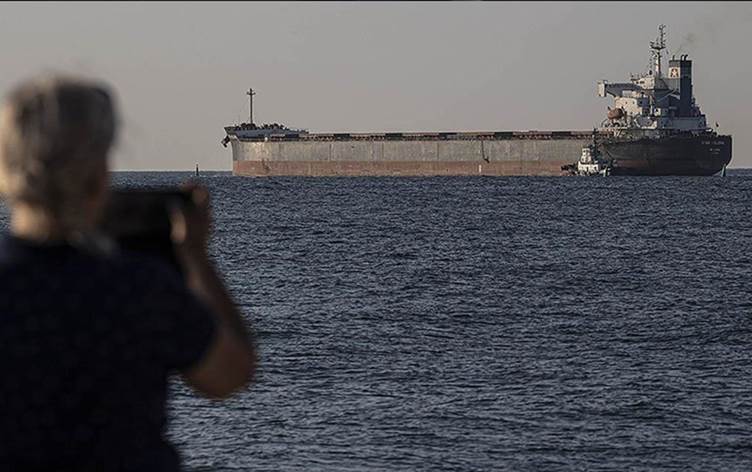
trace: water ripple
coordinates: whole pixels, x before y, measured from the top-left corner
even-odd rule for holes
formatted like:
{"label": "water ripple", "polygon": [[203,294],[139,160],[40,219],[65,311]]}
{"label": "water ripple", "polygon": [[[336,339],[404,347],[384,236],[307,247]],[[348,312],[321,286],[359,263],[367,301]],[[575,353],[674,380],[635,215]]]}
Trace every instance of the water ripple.
{"label": "water ripple", "polygon": [[[724,178],[658,178],[561,179],[541,178],[305,178],[245,179],[210,173],[201,178],[211,190],[216,219],[211,250],[244,312],[256,325],[260,339],[261,369],[257,385],[228,402],[215,403],[195,397],[178,381],[173,386],[170,432],[190,470],[347,470],[750,470],[752,466],[752,332],[749,270],[752,253],[752,174]],[[186,174],[119,174],[117,182],[144,184],[178,182]]]}

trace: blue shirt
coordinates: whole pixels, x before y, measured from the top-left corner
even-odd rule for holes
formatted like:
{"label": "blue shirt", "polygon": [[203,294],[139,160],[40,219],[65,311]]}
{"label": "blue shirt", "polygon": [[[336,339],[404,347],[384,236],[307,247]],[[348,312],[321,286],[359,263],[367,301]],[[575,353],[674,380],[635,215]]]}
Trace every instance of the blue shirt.
{"label": "blue shirt", "polygon": [[0,470],[90,471],[179,471],[179,457],[164,437],[167,383],[170,373],[192,367],[202,358],[215,333],[214,317],[189,291],[177,271],[157,258],[125,252],[109,257],[64,244],[40,245],[9,236],[0,239],[0,438]]}

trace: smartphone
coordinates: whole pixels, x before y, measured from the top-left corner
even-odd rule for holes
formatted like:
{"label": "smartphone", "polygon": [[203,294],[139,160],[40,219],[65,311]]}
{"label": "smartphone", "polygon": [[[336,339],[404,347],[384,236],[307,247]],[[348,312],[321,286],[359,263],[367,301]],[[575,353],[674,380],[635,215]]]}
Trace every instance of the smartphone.
{"label": "smartphone", "polygon": [[147,253],[162,258],[181,271],[175,254],[171,237],[171,229],[170,210],[175,204],[184,208],[192,207],[193,203],[191,191],[177,188],[122,188],[112,190],[100,224],[100,231],[114,239],[122,249]]}

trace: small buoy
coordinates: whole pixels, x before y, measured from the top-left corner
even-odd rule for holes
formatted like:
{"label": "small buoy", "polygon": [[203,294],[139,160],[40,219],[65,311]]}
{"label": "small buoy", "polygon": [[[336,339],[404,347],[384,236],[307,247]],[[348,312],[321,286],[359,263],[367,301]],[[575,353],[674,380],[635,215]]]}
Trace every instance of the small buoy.
{"label": "small buoy", "polygon": [[199,175],[199,167],[197,163],[196,165],[195,172],[195,176],[198,177]]}

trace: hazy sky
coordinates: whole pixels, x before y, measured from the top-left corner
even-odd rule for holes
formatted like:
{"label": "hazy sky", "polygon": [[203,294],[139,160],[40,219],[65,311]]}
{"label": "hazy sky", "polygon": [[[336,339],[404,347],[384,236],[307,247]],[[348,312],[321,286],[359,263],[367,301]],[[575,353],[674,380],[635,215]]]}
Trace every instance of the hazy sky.
{"label": "hazy sky", "polygon": [[231,169],[231,151],[220,146],[224,126],[248,117],[247,89],[252,86],[258,94],[254,103],[256,121],[281,122],[315,132],[567,129],[589,129],[601,123],[610,100],[597,97],[596,82],[601,79],[620,81],[646,69],[649,59],[648,41],[654,39],[659,22],[667,25],[669,52],[680,47],[693,58],[696,99],[708,118],[734,137],[732,167],[752,167],[752,4],[739,3],[526,3],[453,2],[449,3],[347,2],[307,3],[38,3],[0,4],[0,93],[4,94],[22,78],[48,69],[106,79],[117,91],[124,126],[114,161],[118,170],[174,169],[191,171],[197,162],[204,169]]}

